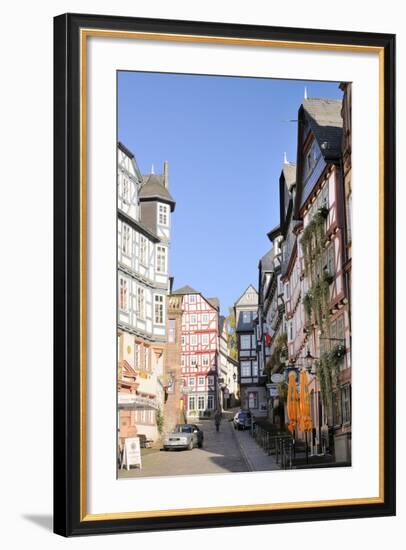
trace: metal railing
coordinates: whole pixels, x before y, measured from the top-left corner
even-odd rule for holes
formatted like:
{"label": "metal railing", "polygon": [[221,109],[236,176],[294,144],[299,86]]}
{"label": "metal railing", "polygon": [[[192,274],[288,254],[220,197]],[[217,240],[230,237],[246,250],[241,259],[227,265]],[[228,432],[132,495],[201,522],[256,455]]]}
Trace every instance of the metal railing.
{"label": "metal railing", "polygon": [[252,435],[257,444],[264,449],[268,456],[274,455],[275,457],[276,464],[280,465],[280,469],[291,469],[293,461],[295,457],[295,445],[291,435],[279,430],[267,429],[257,425],[255,425]]}

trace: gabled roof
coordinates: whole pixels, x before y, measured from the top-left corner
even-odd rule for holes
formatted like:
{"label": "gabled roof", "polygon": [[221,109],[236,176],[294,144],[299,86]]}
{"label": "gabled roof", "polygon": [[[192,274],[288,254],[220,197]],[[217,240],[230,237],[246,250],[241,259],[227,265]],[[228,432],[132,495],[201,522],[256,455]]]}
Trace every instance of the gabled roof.
{"label": "gabled roof", "polygon": [[342,104],[342,100],[320,99],[305,99],[303,102],[303,108],[308,117],[311,129],[319,145],[323,155],[326,160],[332,160],[340,157],[341,153],[342,128],[343,122],[341,114]]}
{"label": "gabled roof", "polygon": [[[299,109],[298,116],[297,163],[297,176],[296,193],[294,199],[294,208],[293,217],[298,220],[300,211],[303,206],[310,196],[318,179],[328,163],[332,163],[337,164],[341,156],[341,151],[342,129],[343,123],[341,115],[342,100],[320,99],[305,99]],[[313,169],[304,182],[303,177],[304,166],[303,147],[308,134],[308,131],[312,133],[319,150],[318,159]]]}
{"label": "gabled roof", "polygon": [[175,205],[176,204],[173,198],[165,186],[164,181],[164,175],[150,174],[143,177],[143,183],[140,190],[139,194],[139,198],[140,202],[150,200],[157,199],[167,203],[171,205],[171,211],[174,211]]}
{"label": "gabled roof", "polygon": [[250,284],[240,296],[236,301],[234,305],[236,306],[241,300],[248,291],[254,291],[257,295],[258,297],[258,292],[255,287],[251,284]]}
{"label": "gabled roof", "polygon": [[200,294],[200,292],[194,289],[188,285],[186,285],[176,290],[172,291],[172,294],[184,295],[193,294]]}

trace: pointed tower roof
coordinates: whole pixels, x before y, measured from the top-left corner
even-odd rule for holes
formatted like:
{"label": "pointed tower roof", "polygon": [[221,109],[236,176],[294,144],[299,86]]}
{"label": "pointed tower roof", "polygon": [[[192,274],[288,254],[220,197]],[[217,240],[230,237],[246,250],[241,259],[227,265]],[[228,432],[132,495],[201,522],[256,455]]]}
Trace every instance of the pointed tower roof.
{"label": "pointed tower roof", "polygon": [[160,175],[152,173],[151,174],[143,176],[143,183],[140,190],[139,194],[139,198],[140,202],[155,200],[159,200],[166,203],[170,205],[172,213],[174,211],[176,203],[166,187],[165,186],[165,180],[164,175]]}

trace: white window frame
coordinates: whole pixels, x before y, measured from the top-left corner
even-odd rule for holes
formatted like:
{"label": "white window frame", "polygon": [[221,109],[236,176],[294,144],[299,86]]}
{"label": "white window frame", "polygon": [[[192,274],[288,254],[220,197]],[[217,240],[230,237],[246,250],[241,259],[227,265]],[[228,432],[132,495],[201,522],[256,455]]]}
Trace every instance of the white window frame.
{"label": "white window frame", "polygon": [[202,323],[207,324],[209,323],[209,316],[206,312],[205,314],[202,314]]}
{"label": "white window frame", "polygon": [[164,295],[160,294],[155,294],[154,297],[154,324],[159,325],[163,325],[165,320],[165,304]]}
{"label": "white window frame", "polygon": [[191,387],[191,386],[195,387],[196,385],[196,378],[194,377],[189,377],[188,382],[188,386]]}
{"label": "white window frame", "polygon": [[[251,368],[251,361],[242,361],[240,362],[241,374],[241,378],[245,378],[253,376],[251,374],[252,371]],[[248,375],[247,373],[248,371]]]}
{"label": "white window frame", "polygon": [[192,303],[196,303],[196,295],[193,294],[189,296],[189,302]]}
{"label": "white window frame", "polygon": [[214,395],[209,394],[207,398],[207,410],[214,410]]}
{"label": "white window frame", "polygon": [[129,280],[125,277],[121,275],[119,277],[119,309],[124,312],[128,312],[129,296]]}
{"label": "white window frame", "polygon": [[157,210],[158,218],[158,224],[167,227],[169,224],[169,217],[168,212],[169,208],[168,205],[164,204],[158,204],[158,212]]}
{"label": "white window frame", "polygon": [[190,334],[190,345],[197,346],[198,342],[198,339],[196,334],[192,334],[191,336]]}
{"label": "white window frame", "polygon": [[209,343],[209,335],[207,334],[202,334],[202,344],[204,345],[208,345]]}
{"label": "white window frame", "polygon": [[214,384],[214,377],[213,375],[209,375],[207,378],[208,387],[209,386],[213,386]]}
{"label": "white window frame", "polygon": [[198,393],[197,398],[197,410],[200,411],[204,411],[205,409],[205,396],[200,394],[200,396]]}
{"label": "white window frame", "polygon": [[[243,334],[245,335],[240,335],[240,349],[243,350],[247,350],[251,349],[251,335],[249,335]],[[243,343],[244,341],[247,342],[248,340],[248,345]]]}
{"label": "white window frame", "polygon": [[[196,404],[195,395],[190,395],[192,396],[188,396],[188,410],[196,410]],[[193,402],[193,406],[191,405]]]}
{"label": "white window frame", "polygon": [[143,235],[140,235],[140,239],[139,244],[140,249],[139,260],[142,265],[147,266],[148,250],[148,242],[147,238]]}
{"label": "white window frame", "polygon": [[190,358],[190,366],[193,366],[194,367],[198,365],[198,363],[197,356],[195,355],[191,355]]}
{"label": "white window frame", "polygon": [[190,317],[190,324],[197,324],[197,315],[195,314],[191,314]]}
{"label": "white window frame", "polygon": [[121,248],[123,254],[129,257],[131,256],[131,246],[132,242],[131,235],[131,230],[130,226],[125,223],[122,223]]}
{"label": "white window frame", "polygon": [[210,360],[209,355],[205,354],[206,355],[202,355],[202,366],[207,367],[209,366],[210,362]]}
{"label": "white window frame", "polygon": [[199,376],[198,379],[198,386],[204,386],[205,384],[205,377],[203,376]]}
{"label": "white window frame", "polygon": [[156,271],[159,273],[167,273],[167,248],[163,246],[159,245],[157,245],[156,250]]}
{"label": "white window frame", "polygon": [[144,320],[145,320],[145,290],[142,286],[138,286],[137,289],[137,294],[136,298],[137,302],[137,315],[139,319]]}

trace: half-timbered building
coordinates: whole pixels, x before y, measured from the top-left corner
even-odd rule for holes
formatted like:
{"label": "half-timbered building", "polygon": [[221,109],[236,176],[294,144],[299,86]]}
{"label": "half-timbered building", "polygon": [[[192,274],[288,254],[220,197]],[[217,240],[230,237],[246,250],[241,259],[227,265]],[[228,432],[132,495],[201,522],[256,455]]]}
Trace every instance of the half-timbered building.
{"label": "half-timbered building", "polygon": [[211,416],[220,406],[218,391],[219,387],[218,373],[219,359],[219,341],[218,336],[219,314],[219,302],[217,298],[207,298],[189,286],[185,286],[172,292],[172,296],[182,296],[181,349],[181,369],[183,381],[183,405],[186,415],[189,419]]}
{"label": "half-timbered building", "polygon": [[241,400],[241,406],[245,409],[250,410],[254,416],[266,416],[267,410],[266,387],[265,388],[266,378],[264,371],[259,371],[257,353],[257,335],[258,293],[254,286],[250,285],[238,299],[234,305],[236,324],[238,359],[240,373],[239,373]]}
{"label": "half-timbered building", "polygon": [[[292,338],[288,338],[291,359],[299,361],[307,349],[318,359],[319,375],[312,377],[310,388],[313,417],[322,430],[316,430],[316,438],[321,434],[323,446],[335,453],[335,461],[348,461],[350,456],[351,428],[350,399],[351,363],[350,344],[350,326],[348,296],[344,266],[346,260],[345,235],[345,205],[342,166],[342,101],[318,99],[305,99],[299,110],[296,194],[294,198],[294,219],[302,222],[303,226],[295,229],[298,245],[296,251],[299,261],[294,262],[296,273],[292,272],[287,283],[291,304],[286,306],[286,315],[292,315]],[[295,324],[295,306],[300,310],[300,304],[296,297],[301,291],[304,310],[296,320],[300,317],[299,326]],[[330,379],[333,389],[331,393],[322,381],[338,370],[337,380]],[[294,333],[299,333],[302,326],[305,337],[294,338]],[[298,283],[296,292],[294,281],[302,279],[304,284]]]}
{"label": "half-timbered building", "polygon": [[117,314],[118,330],[118,391],[120,444],[127,437],[137,434],[153,440],[158,437],[157,424],[157,411],[162,408],[164,395],[162,381],[165,346],[167,339],[166,318],[170,237],[170,215],[176,205],[168,190],[168,174],[166,162],[163,175],[142,176],[133,153],[119,142],[117,149],[117,272],[118,310]]}

